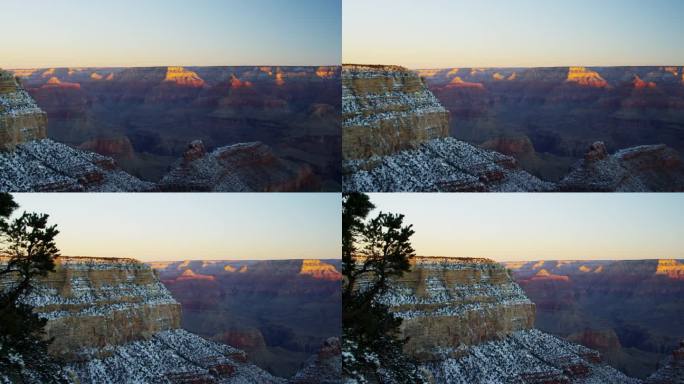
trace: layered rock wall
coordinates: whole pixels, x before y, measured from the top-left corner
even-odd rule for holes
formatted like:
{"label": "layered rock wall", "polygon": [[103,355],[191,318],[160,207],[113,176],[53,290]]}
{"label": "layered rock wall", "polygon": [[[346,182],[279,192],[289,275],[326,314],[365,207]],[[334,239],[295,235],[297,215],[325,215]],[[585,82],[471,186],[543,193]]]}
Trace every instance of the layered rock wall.
{"label": "layered rock wall", "polygon": [[342,92],[343,134],[342,147],[343,157],[347,159],[366,158],[375,155],[386,155],[414,147],[431,139],[449,136],[448,113],[438,102],[434,95],[429,92],[417,73],[401,67],[389,66],[344,65],[342,71]]}
{"label": "layered rock wall", "polygon": [[0,151],[9,151],[14,150],[17,145],[32,140],[46,138],[47,115],[40,109],[29,95],[19,84],[15,79],[13,75],[8,72],[0,70]]}
{"label": "layered rock wall", "polygon": [[56,271],[41,279],[38,285],[23,301],[31,305],[39,316],[47,319],[46,336],[54,339],[49,350],[51,354],[70,361],[88,359],[94,356],[103,357],[111,354],[115,346],[149,338],[157,332],[180,328],[180,306],[157,278],[150,267],[131,259],[60,257],[57,262]]}
{"label": "layered rock wall", "polygon": [[500,338],[517,331],[529,329],[534,327],[535,306],[524,294],[521,288],[512,281],[505,268],[491,260],[435,257],[415,257],[412,262],[411,271],[393,281],[392,288],[382,299],[383,303],[390,305],[393,313],[403,319],[401,327],[402,336],[410,338],[405,347],[406,353],[419,361],[438,360],[459,355],[465,347]]}

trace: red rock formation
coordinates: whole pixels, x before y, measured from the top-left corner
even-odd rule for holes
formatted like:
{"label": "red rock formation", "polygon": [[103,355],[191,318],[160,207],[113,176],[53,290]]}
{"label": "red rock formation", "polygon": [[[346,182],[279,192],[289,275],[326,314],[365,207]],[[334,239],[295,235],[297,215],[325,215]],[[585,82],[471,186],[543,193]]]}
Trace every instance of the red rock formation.
{"label": "red rock formation", "polygon": [[99,138],[90,140],[83,143],[79,146],[79,148],[90,151],[95,152],[104,156],[110,156],[119,159],[132,159],[134,156],[134,149],[129,139],[123,135],[119,137],[109,138]]}
{"label": "red rock formation", "polygon": [[216,278],[214,276],[201,274],[196,273],[190,269],[186,269],[181,275],[176,278],[176,280],[180,281],[189,280],[196,280],[215,281]]}
{"label": "red rock formation", "polygon": [[635,89],[643,89],[647,88],[652,89],[656,88],[656,83],[654,82],[648,82],[643,80],[637,75],[634,76],[633,84]]}
{"label": "red rock formation", "polygon": [[676,260],[666,259],[659,259],[655,274],[658,275],[663,275],[676,280],[684,280],[684,264]]}
{"label": "red rock formation", "polygon": [[567,77],[566,82],[574,83],[579,85],[584,86],[599,88],[603,88],[608,86],[607,81],[600,76],[598,72],[590,70],[584,67],[570,67],[568,73]]}
{"label": "red rock formation", "polygon": [[334,267],[336,266],[317,260],[303,260],[300,272],[300,274],[304,275],[308,275],[314,278],[318,279],[335,281],[337,280],[341,280],[342,276],[340,272]]}
{"label": "red rock formation", "polygon": [[249,81],[242,81],[239,79],[233,74],[230,81],[231,85],[232,88],[251,87],[253,84]]}
{"label": "red rock formation", "polygon": [[177,85],[194,88],[202,88],[205,84],[204,80],[196,73],[192,71],[187,70],[182,67],[168,67],[164,81],[177,84]]}
{"label": "red rock formation", "polygon": [[53,76],[41,87],[44,88],[57,88],[76,89],[80,89],[81,85],[78,83],[64,82],[60,81],[60,79],[54,76]]}
{"label": "red rock formation", "polygon": [[484,90],[485,89],[483,84],[481,83],[469,82],[462,80],[462,78],[456,75],[446,87],[449,88],[471,88],[475,89]]}

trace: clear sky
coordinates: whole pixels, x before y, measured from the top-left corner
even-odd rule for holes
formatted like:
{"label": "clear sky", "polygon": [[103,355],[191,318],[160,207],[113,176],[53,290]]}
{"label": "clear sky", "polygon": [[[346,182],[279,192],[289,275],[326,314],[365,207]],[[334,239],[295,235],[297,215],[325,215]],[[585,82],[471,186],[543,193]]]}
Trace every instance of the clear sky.
{"label": "clear sky", "polygon": [[341,52],[341,0],[119,0],[113,1],[69,0],[52,1],[38,0],[1,0],[0,5],[0,35],[3,39],[0,49],[0,67],[11,68],[107,66],[237,65],[339,65]]}
{"label": "clear sky", "polygon": [[419,256],[485,257],[500,261],[510,261],[556,259],[627,259],[684,258],[684,194],[621,194],[617,193],[605,194],[470,194],[388,193],[384,194],[370,194],[371,200],[376,206],[376,210],[406,214],[405,223],[413,224],[416,232],[411,241]]}
{"label": "clear sky", "polygon": [[404,65],[411,68],[549,66],[672,65],[684,65],[684,0],[514,0],[343,0],[343,63]]}
{"label": "clear sky", "polygon": [[38,194],[13,194],[20,207],[16,214],[24,210],[49,214],[51,223],[57,224],[60,231],[57,242],[62,254],[70,256],[130,257],[145,261],[248,259],[339,258],[341,238],[341,199],[338,193],[264,193],[242,194],[238,193],[174,194],[115,194],[99,193],[73,194]]}

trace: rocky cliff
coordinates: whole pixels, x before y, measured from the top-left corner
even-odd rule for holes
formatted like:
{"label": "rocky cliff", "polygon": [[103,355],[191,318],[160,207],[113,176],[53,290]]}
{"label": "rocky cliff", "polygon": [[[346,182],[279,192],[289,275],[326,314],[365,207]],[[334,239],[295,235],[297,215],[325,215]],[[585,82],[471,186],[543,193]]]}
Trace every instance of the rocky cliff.
{"label": "rocky cliff", "polygon": [[684,341],[681,341],[678,349],[674,350],[668,360],[666,361],[664,366],[657,371],[646,380],[646,384],[679,384],[684,383]]}
{"label": "rocky cliff", "polygon": [[[110,383],[133,382],[176,383],[284,383],[247,362],[244,352],[231,347],[210,342],[180,329],[180,306],[158,279],[150,267],[131,259],[60,257],[57,261],[57,270],[41,280],[33,291],[22,300],[34,307],[37,314],[48,320],[46,327],[47,337],[55,337],[49,352],[64,362],[64,378],[71,383]],[[12,281],[2,281],[4,287]]]}
{"label": "rocky cliff", "polygon": [[17,145],[31,140],[44,138],[46,137],[47,115],[40,109],[29,95],[18,83],[13,74],[0,69],[0,151],[9,151],[14,149]]}
{"label": "rocky cliff", "polygon": [[664,145],[646,145],[624,149],[609,155],[604,142],[597,142],[591,145],[584,158],[577,163],[574,168],[558,185],[561,191],[625,192],[680,191],[684,190],[684,166],[678,152]]}
{"label": "rocky cliff", "polygon": [[228,191],[239,192],[252,191],[265,192],[301,190],[315,187],[315,178],[310,167],[303,165],[298,165],[277,157],[269,147],[259,142],[237,144],[219,148],[208,154],[201,141],[194,141],[189,146],[182,159],[176,165],[159,183],[161,189],[168,191]]}
{"label": "rocky cliff", "polygon": [[412,271],[393,281],[391,290],[380,300],[390,306],[395,315],[403,319],[401,328],[402,336],[409,338],[405,348],[406,353],[420,363],[429,382],[437,383],[639,383],[602,362],[598,352],[557,338],[534,329],[535,306],[512,279],[504,267],[488,259],[416,257],[412,262]]}
{"label": "rocky cliff", "polygon": [[448,112],[439,103],[433,94],[429,92],[415,72],[396,66],[345,65],[342,70],[343,156],[348,159],[365,158],[375,155],[386,155],[414,147],[431,139],[448,136]]}
{"label": "rocky cliff", "polygon": [[304,367],[290,380],[290,384],[338,384],[342,383],[341,377],[342,369],[341,344],[339,338],[332,337],[326,340],[316,355],[312,356],[306,363]]}
{"label": "rocky cliff", "polygon": [[343,189],[349,191],[542,191],[555,187],[519,169],[516,159],[499,153],[476,147],[449,137],[449,115],[415,72],[396,66],[376,66],[344,65],[342,73],[343,125]]}

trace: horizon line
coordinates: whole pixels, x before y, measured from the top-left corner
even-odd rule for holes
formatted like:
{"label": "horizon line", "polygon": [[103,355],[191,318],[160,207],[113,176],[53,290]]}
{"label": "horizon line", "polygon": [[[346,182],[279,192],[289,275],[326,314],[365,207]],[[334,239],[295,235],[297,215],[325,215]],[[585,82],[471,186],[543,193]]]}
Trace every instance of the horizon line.
{"label": "horizon line", "polygon": [[133,66],[118,66],[114,65],[110,66],[51,66],[19,67],[4,67],[0,65],[0,69],[11,70],[43,69],[101,69],[124,68],[128,69],[133,68],[157,68],[180,67],[195,67],[210,68],[214,67],[218,68],[223,67],[340,67],[342,64],[313,64],[307,65],[289,64],[285,65],[277,64],[247,64],[225,65],[155,65]]}
{"label": "horizon line", "polygon": [[663,64],[641,65],[565,65],[521,66],[456,66],[434,67],[415,67],[398,64],[380,64],[360,63],[356,62],[354,63],[342,63],[342,66],[349,66],[353,65],[366,66],[398,66],[413,70],[438,70],[459,68],[478,69],[520,69],[543,68],[565,68],[574,67],[597,68],[597,67],[608,68],[637,67],[684,67],[684,64]]}

